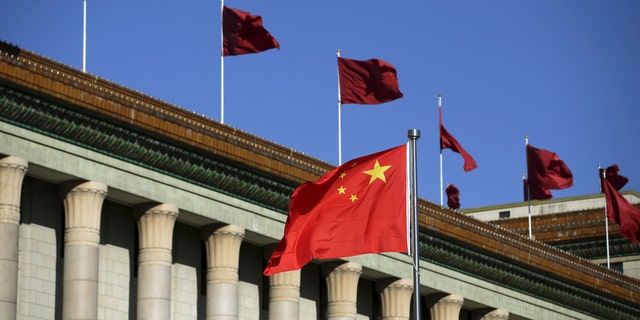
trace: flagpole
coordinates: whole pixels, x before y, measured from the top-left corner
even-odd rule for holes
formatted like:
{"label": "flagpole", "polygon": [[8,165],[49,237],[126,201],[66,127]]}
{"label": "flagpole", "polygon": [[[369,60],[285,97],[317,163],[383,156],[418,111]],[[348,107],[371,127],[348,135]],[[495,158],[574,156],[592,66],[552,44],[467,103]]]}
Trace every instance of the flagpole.
{"label": "flagpole", "polygon": [[417,129],[412,129],[408,131],[410,158],[410,207],[412,211],[413,220],[412,237],[413,238],[411,251],[413,254],[413,267],[414,291],[413,295],[414,299],[414,319],[420,319],[420,277],[419,262],[418,239],[418,218],[417,195],[417,161],[416,142],[419,137],[420,139],[420,131]]}
{"label": "flagpole", "polygon": [[86,0],[83,0],[83,54],[82,71],[86,73],[86,28],[87,14],[86,16],[87,9],[87,5]]}
{"label": "flagpole", "polygon": [[221,83],[220,95],[221,101],[221,123],[225,124],[224,123],[224,52],[224,29],[223,31],[224,25],[224,0],[219,1],[221,5],[220,16],[220,23],[221,29],[220,27],[221,43]]}
{"label": "flagpole", "polygon": [[[610,252],[609,237],[608,214],[607,210],[606,195],[605,197],[605,203],[604,207],[605,219],[605,224],[606,244],[607,266],[607,268],[610,268]],[[598,172],[602,171],[602,175],[601,179],[606,179],[606,171],[601,169],[600,163],[598,163]],[[601,193],[604,193],[602,186],[604,182],[601,182],[600,187],[600,189]]]}
{"label": "flagpole", "polygon": [[[529,235],[529,239],[532,239],[532,230],[531,211],[531,198],[530,185],[530,181],[528,175],[528,167],[529,165],[528,160],[528,156],[526,156],[527,172],[527,190],[528,210],[528,223]],[[525,146],[528,146],[529,143],[528,136],[525,136]],[[526,153],[526,149],[525,147],[525,151]]]}
{"label": "flagpole", "polygon": [[[440,205],[443,206],[443,155],[442,151],[441,142],[440,144]],[[439,118],[439,130],[441,130],[442,122],[442,96],[440,93],[438,96]],[[440,139],[442,139],[442,134],[440,131]]]}
{"label": "flagpole", "polygon": [[[338,165],[342,165],[342,155],[341,148],[342,150],[341,137],[341,97],[340,82],[340,78],[339,65],[338,67],[338,150]],[[337,57],[340,58],[340,49],[337,49]]]}

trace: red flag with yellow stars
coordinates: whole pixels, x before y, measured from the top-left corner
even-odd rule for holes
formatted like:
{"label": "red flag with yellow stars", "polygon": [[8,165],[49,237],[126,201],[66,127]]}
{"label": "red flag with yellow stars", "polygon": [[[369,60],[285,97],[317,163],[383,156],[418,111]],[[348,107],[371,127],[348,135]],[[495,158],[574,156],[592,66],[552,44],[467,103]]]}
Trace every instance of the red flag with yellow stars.
{"label": "red flag with yellow stars", "polygon": [[313,259],[341,258],[368,253],[393,252],[408,252],[407,218],[408,214],[407,169],[407,146],[403,145],[391,149],[352,160],[332,170],[314,182],[306,182],[295,190],[290,199],[289,212],[284,231],[284,236],[274,251],[263,274],[268,276],[281,272],[300,269]]}

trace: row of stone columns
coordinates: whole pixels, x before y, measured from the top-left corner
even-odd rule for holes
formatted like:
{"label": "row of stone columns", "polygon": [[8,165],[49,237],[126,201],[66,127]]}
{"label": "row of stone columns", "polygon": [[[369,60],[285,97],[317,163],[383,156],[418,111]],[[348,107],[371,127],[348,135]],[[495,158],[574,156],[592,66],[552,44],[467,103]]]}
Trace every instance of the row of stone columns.
{"label": "row of stone columns", "polygon": [[[107,194],[107,185],[92,181],[69,181],[60,185],[65,212],[64,252],[62,314],[62,319],[96,319],[98,311],[98,288],[100,220],[103,202]],[[170,319],[172,246],[173,229],[180,210],[173,204],[139,204],[135,209],[139,233],[137,319]],[[238,269],[240,248],[244,235],[244,227],[216,224],[205,227],[202,233],[207,255],[207,275],[206,320],[238,319]],[[16,319],[20,201],[22,182],[27,170],[27,161],[16,157],[5,157],[0,160],[0,253],[0,319]],[[321,266],[327,285],[328,300],[327,311],[328,319],[335,320],[357,319],[357,289],[362,267],[355,262],[337,262]],[[278,273],[270,277],[269,319],[298,319],[300,296],[300,270]],[[412,281],[405,279],[385,279],[378,282],[382,305],[382,320],[409,319],[411,299],[413,291]],[[430,308],[432,320],[458,319],[458,315],[463,303],[462,296],[448,295],[434,302]],[[508,319],[508,313],[499,310],[490,312],[478,319]]]}

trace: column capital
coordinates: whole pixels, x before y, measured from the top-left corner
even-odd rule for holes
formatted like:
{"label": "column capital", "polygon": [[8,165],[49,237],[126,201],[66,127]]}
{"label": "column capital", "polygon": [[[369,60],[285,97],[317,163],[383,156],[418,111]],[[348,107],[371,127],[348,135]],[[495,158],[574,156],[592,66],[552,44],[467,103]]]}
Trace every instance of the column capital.
{"label": "column capital", "polygon": [[296,270],[281,272],[270,276],[269,279],[270,285],[269,289],[270,293],[270,302],[283,301],[293,301],[298,302],[300,298],[301,269]]}
{"label": "column capital", "polygon": [[65,244],[86,244],[97,245],[99,241],[100,220],[103,202],[107,194],[107,186],[100,182],[80,180],[70,180],[60,184],[59,188],[60,194],[63,198],[63,202],[65,210]]}
{"label": "column capital", "polygon": [[237,283],[238,279],[239,257],[241,244],[244,237],[244,228],[236,225],[217,224],[213,224],[204,227],[202,231],[202,236],[205,242],[208,271],[207,281],[213,283]]}
{"label": "column capital", "polygon": [[139,244],[140,250],[151,249],[158,249],[171,251],[172,247],[173,232],[173,228],[178,217],[179,213],[177,206],[170,204],[146,203],[135,206],[134,211],[138,222],[139,234]]}
{"label": "column capital", "polygon": [[460,311],[464,303],[464,299],[461,295],[441,293],[443,294],[434,294],[427,297],[427,302],[430,306],[431,319],[436,320],[445,319],[458,319]]}
{"label": "column capital", "polygon": [[20,216],[20,200],[23,180],[28,168],[28,162],[24,159],[11,156],[7,156],[0,159],[0,223],[4,223],[19,224]]}
{"label": "column capital", "polygon": [[337,261],[322,265],[322,271],[326,276],[328,300],[327,310],[329,319],[342,318],[355,318],[357,315],[357,290],[359,278],[362,272],[362,267],[359,263],[351,262]]}
{"label": "column capital", "polygon": [[376,282],[376,287],[380,293],[382,308],[382,320],[394,320],[409,319],[410,315],[411,298],[413,293],[413,281],[409,279],[386,278]]}
{"label": "column capital", "polygon": [[472,311],[472,319],[483,320],[509,320],[509,311],[502,309],[498,309],[486,308],[484,309],[480,309]]}

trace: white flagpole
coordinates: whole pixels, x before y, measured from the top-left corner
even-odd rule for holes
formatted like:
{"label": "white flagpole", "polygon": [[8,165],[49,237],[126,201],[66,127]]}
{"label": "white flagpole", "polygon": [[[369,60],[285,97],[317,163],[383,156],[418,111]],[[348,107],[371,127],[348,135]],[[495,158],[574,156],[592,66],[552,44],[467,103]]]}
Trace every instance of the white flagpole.
{"label": "white flagpole", "polygon": [[419,262],[418,239],[418,214],[417,191],[417,161],[416,142],[419,137],[420,139],[420,131],[417,129],[412,129],[408,131],[409,144],[410,175],[410,206],[413,216],[412,227],[412,238],[413,238],[411,251],[413,259],[413,284],[414,319],[420,319],[420,275]]}
{"label": "white flagpole", "polygon": [[[527,186],[528,214],[528,218],[529,238],[533,239],[532,235],[532,231],[531,210],[531,197],[530,188],[529,183],[530,185],[530,180],[528,180]],[[529,179],[528,174],[528,165],[529,167],[528,158],[528,154],[526,158],[527,168],[527,179]],[[528,140],[528,136],[525,136],[525,146],[528,146],[529,142]],[[525,152],[527,152],[526,149],[525,147]]]}
{"label": "white flagpole", "polygon": [[[443,156],[442,151],[441,144],[439,144],[440,146],[440,205],[443,206]],[[438,95],[439,117],[440,117],[439,130],[441,130],[442,120],[442,95],[440,94]],[[442,138],[441,131],[439,139],[441,139]]]}
{"label": "white flagpole", "polygon": [[83,0],[83,56],[82,71],[86,73],[86,30],[87,14],[86,16],[87,9],[87,5],[86,0]]}
{"label": "white flagpole", "polygon": [[223,55],[224,47],[224,35],[223,26],[224,12],[223,14],[224,6],[224,0],[221,0],[220,20],[221,26],[220,30],[221,40],[221,52],[220,50],[221,58],[221,88],[220,92],[221,104],[221,123],[225,124],[224,123],[224,53]]}
{"label": "white flagpole", "polygon": [[[607,268],[610,268],[610,252],[609,237],[609,233],[608,228],[609,230],[608,221],[608,216],[606,198],[606,194],[605,196],[605,204],[604,208],[605,218],[605,224],[606,244],[607,266]],[[603,170],[601,179],[606,179],[606,171]],[[601,193],[604,193],[604,190],[602,188],[604,181],[602,181],[600,191],[601,189]],[[600,173],[601,168],[599,162],[598,166],[598,170]]]}
{"label": "white flagpole", "polygon": [[[341,138],[341,97],[340,82],[340,78],[339,65],[338,68],[338,150],[338,165],[342,165]],[[337,49],[337,57],[340,58],[340,49]]]}

